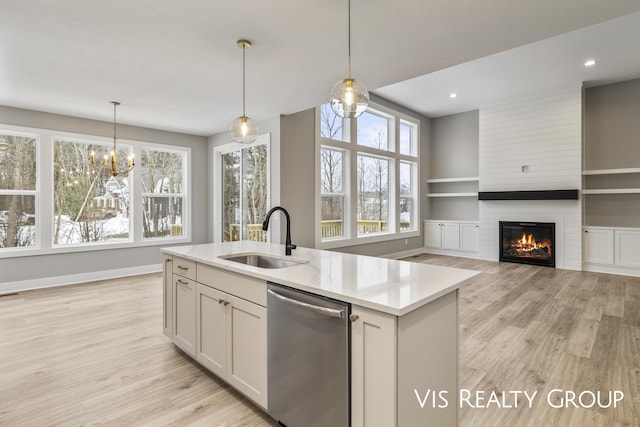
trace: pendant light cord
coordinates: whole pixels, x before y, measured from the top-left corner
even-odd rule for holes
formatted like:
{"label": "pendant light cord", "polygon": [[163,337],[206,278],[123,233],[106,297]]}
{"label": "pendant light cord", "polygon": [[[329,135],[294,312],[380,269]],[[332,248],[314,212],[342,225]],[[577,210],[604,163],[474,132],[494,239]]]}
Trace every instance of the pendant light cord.
{"label": "pendant light cord", "polygon": [[245,73],[245,60],[246,44],[243,44],[242,48],[243,52],[243,112],[242,117],[246,117],[245,107],[246,101],[246,95],[245,82],[246,78]]}
{"label": "pendant light cord", "polygon": [[116,108],[118,104],[117,102],[112,102],[112,103],[114,107],[114,128],[113,132],[114,148],[114,156],[116,153]]}
{"label": "pendant light cord", "polygon": [[351,0],[348,0],[348,78],[351,79]]}

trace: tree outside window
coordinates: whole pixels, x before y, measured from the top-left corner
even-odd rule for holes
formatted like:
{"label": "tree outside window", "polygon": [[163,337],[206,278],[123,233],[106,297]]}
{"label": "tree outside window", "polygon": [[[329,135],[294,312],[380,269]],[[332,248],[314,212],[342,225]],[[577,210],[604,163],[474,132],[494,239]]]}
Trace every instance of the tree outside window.
{"label": "tree outside window", "polygon": [[[108,145],[59,139],[54,141],[54,210],[53,245],[70,245],[84,243],[129,241],[130,197],[129,176],[114,177],[101,168],[101,163],[97,161],[95,168],[91,162],[92,153],[111,153]],[[125,168],[130,151],[127,147],[119,146],[117,153],[118,162],[117,166],[120,170]]]}
{"label": "tree outside window", "polygon": [[151,149],[142,150],[141,168],[143,229],[143,238],[177,237],[183,236],[183,219],[184,195],[183,190],[185,153]]}
{"label": "tree outside window", "polygon": [[8,134],[0,134],[0,248],[31,247],[36,246],[36,161],[37,157],[36,148],[36,140],[33,136]]}

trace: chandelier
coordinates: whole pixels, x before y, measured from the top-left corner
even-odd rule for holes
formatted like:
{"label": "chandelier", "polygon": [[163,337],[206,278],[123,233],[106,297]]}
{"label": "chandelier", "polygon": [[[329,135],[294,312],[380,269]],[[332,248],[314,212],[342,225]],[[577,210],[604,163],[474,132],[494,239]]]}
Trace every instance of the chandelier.
{"label": "chandelier", "polygon": [[94,168],[102,169],[102,171],[115,177],[119,175],[127,175],[132,170],[135,165],[135,160],[133,155],[129,156],[127,160],[126,168],[122,170],[118,170],[117,166],[116,127],[116,109],[120,102],[114,101],[110,101],[113,106],[114,115],[113,124],[113,149],[109,160],[109,155],[105,154],[103,157],[104,162],[102,167],[97,167],[95,160],[95,151],[91,151],[91,162]]}

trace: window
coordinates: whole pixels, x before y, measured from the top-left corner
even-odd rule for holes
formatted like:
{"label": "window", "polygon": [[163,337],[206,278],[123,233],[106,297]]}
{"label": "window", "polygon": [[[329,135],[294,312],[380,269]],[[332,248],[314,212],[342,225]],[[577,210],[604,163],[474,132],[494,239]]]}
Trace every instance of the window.
{"label": "window", "polygon": [[328,148],[321,148],[320,152],[321,172],[321,212],[322,238],[327,239],[340,237],[344,237],[345,202],[344,181],[344,167],[345,153],[341,151]]}
{"label": "window", "polygon": [[334,115],[328,103],[318,108],[317,144],[319,148],[318,205],[317,211],[320,225],[316,235],[321,247],[335,247],[419,235],[418,219],[419,214],[417,173],[419,169],[418,150],[418,123],[416,119],[380,106],[373,105],[357,119],[341,119]]}
{"label": "window", "polygon": [[267,242],[267,232],[262,230],[262,224],[267,214],[269,203],[269,144],[259,138],[253,145],[242,147],[237,144],[231,144],[215,149],[219,154],[218,164],[220,165],[222,189],[217,193],[221,199],[219,215],[222,219],[222,231],[220,241],[230,241],[247,240]]}
{"label": "window", "polygon": [[183,186],[186,157],[184,152],[169,151],[148,149],[142,149],[141,167],[143,234],[144,239],[167,237],[183,237],[183,213],[184,199]]}
{"label": "window", "polygon": [[37,142],[35,136],[20,134],[11,134],[3,131],[0,135],[0,248],[31,247],[36,246],[36,201],[37,195],[36,178]]}
{"label": "window", "polygon": [[[91,165],[91,152],[102,153],[111,151],[108,145],[59,139],[54,141],[54,198],[53,245],[65,245],[85,243],[128,241],[130,235],[129,214],[130,198],[129,178],[108,176]],[[119,169],[126,166],[126,159],[130,152],[130,148],[119,144],[117,156]]]}
{"label": "window", "polygon": [[[137,141],[117,141],[118,169],[125,169],[128,157],[134,154],[139,161],[128,175],[111,176],[102,169],[102,154],[110,155],[113,146],[110,138],[0,125],[0,257],[20,256],[158,244],[158,239],[186,242],[190,238],[188,208],[190,204],[188,190],[190,148],[160,145]],[[96,153],[96,165],[92,165],[92,152]]]}

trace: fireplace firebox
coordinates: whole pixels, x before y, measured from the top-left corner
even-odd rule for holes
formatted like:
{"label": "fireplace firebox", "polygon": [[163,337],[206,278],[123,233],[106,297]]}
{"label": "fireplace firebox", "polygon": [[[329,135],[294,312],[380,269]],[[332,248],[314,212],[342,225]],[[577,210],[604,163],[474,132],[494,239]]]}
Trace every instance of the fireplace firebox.
{"label": "fireplace firebox", "polygon": [[553,267],[555,267],[555,223],[514,222],[499,221],[500,261],[521,263]]}

